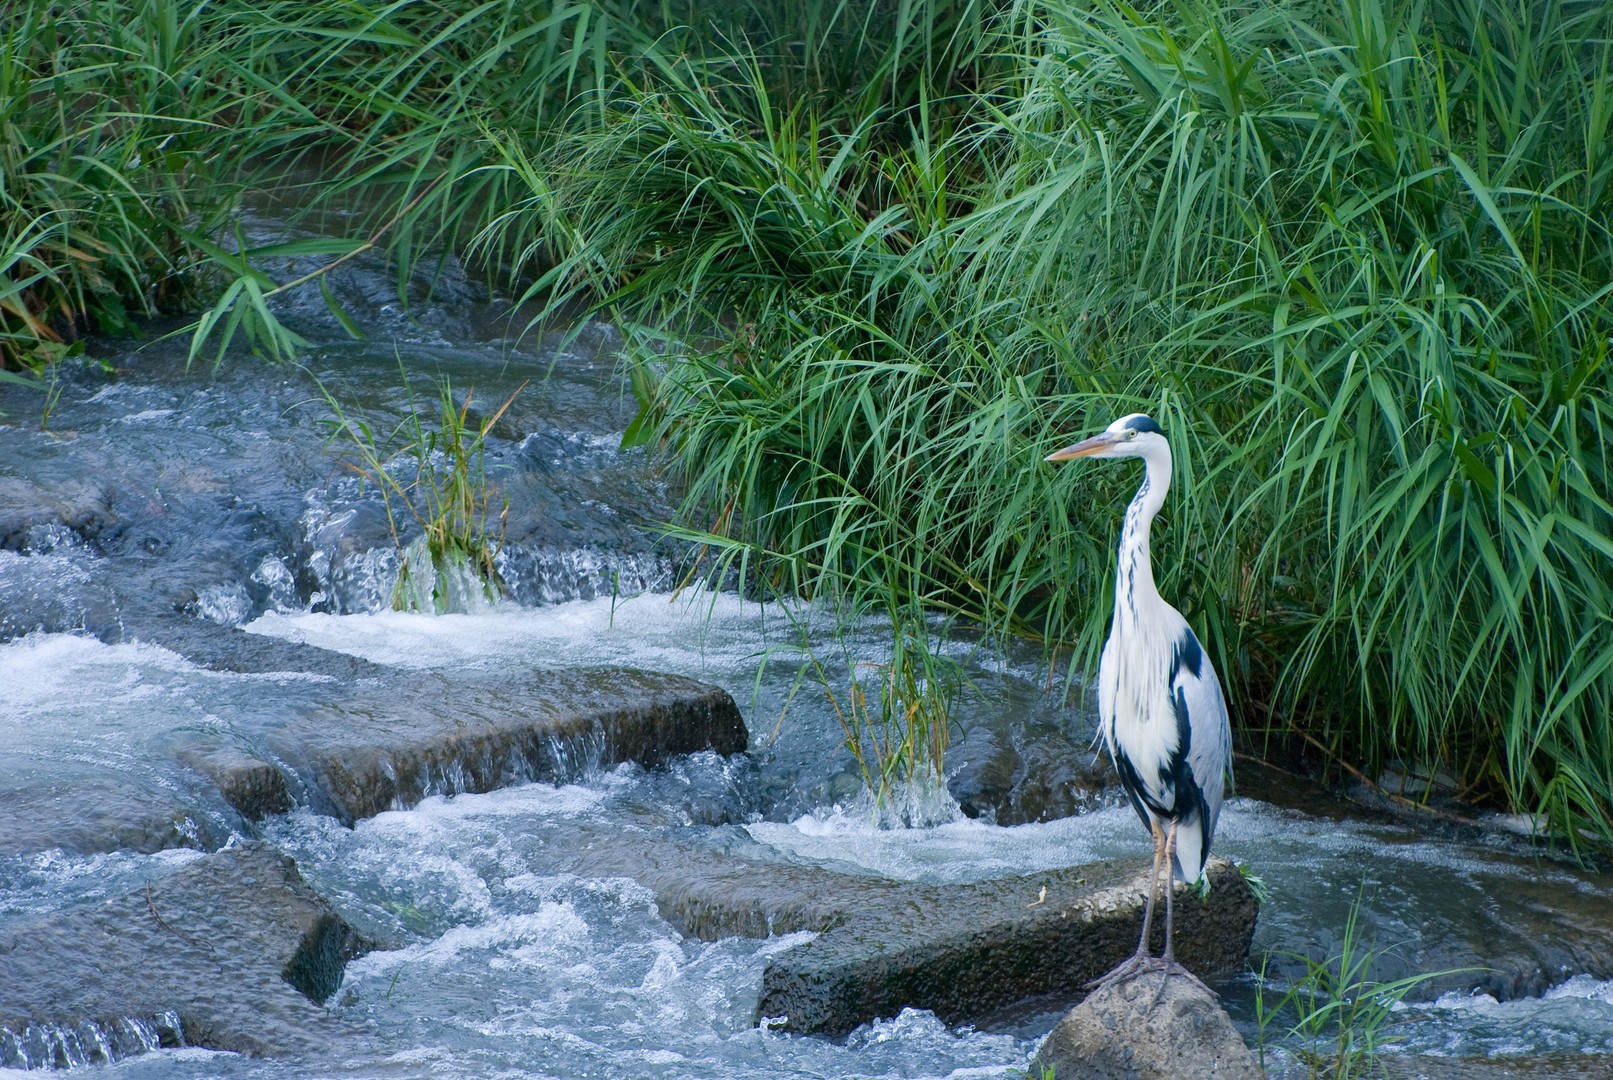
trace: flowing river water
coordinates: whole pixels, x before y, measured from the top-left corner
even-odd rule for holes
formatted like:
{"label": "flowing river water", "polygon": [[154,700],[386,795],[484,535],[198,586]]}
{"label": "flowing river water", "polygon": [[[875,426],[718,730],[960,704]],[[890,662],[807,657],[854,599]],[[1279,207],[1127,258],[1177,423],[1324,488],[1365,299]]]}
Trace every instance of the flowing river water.
{"label": "flowing river water", "polygon": [[[580,829],[639,830],[774,860],[944,885],[1115,858],[1146,859],[1147,837],[1111,792],[1074,797],[1069,817],[1000,826],[941,791],[913,810],[917,827],[879,828],[868,811],[831,702],[804,659],[808,645],[852,663],[882,659],[880,625],[834,626],[824,613],[677,586],[684,553],[654,538],[672,498],[646,455],[618,449],[631,408],[615,365],[611,329],[593,325],[572,343],[511,339],[490,298],[451,274],[411,313],[391,302],[384,277],[354,269],[336,285],[369,337],[352,342],[313,306],[289,313],[316,346],[301,369],[240,358],[186,370],[182,343],[97,346],[108,364],[64,367],[43,432],[41,395],[0,387],[0,495],[51,503],[52,513],[16,524],[0,552],[0,770],[38,790],[108,786],[108,814],[177,795],[187,781],[162,765],[176,739],[199,730],[243,738],[317,705],[332,691],[325,677],[219,670],[142,639],[143,624],[177,616],[440,676],[449,695],[457,677],[612,664],[687,674],[728,689],[751,730],[746,756],[688,755],[659,770],[593,768],[581,780],[435,798],[346,826],[305,806],[254,825],[186,790],[196,808],[176,841],[85,853],[49,844],[0,860],[0,934],[8,924],[130,892],[217,847],[251,834],[292,856],[309,881],[358,928],[393,946],[354,960],[327,1008],[363,1031],[317,1070],[336,1077],[1019,1077],[1056,1014],[1050,1007],[959,1030],[918,1009],[866,1025],[842,1041],[784,1034],[754,1023],[763,964],[802,935],[693,941],[661,919],[650,891],[626,879],[556,874],[545,866],[546,845]],[[1284,807],[1242,796],[1227,804],[1215,845],[1266,883],[1254,953],[1325,955],[1338,948],[1353,904],[1382,979],[1488,958],[1512,958],[1524,986],[1504,1002],[1456,976],[1443,994],[1396,1011],[1397,1053],[1511,1061],[1522,1075],[1613,1075],[1613,982],[1576,968],[1549,941],[1590,920],[1613,924],[1610,879],[1537,856],[1505,834],[1453,834],[1365,816]],[[429,406],[441,375],[487,410],[526,383],[488,442],[488,473],[511,507],[499,565],[513,598],[437,617],[386,610],[399,560],[381,502],[329,441],[327,395],[385,429],[408,412],[404,381]],[[959,636],[949,647],[970,678],[955,712],[957,769],[1007,746],[1042,767],[1062,753],[1090,759],[1091,711],[1083,695],[1048,689],[1046,661],[1035,647],[987,647]],[[309,1065],[190,1048],[155,1049],[104,1067],[126,1077],[309,1076]],[[1253,1039],[1253,975],[1221,986],[1230,1009]],[[1273,971],[1292,979],[1298,966],[1278,956]]]}

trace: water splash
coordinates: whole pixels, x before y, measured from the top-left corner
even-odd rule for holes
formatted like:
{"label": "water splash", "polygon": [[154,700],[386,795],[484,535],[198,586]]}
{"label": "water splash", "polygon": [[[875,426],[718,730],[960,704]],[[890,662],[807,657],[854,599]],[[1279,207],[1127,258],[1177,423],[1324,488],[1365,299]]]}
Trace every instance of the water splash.
{"label": "water splash", "polygon": [[433,552],[427,539],[422,536],[412,541],[399,552],[391,606],[398,610],[431,614],[474,614],[492,610],[498,600],[498,587],[483,575],[468,556],[449,553],[439,556]]}

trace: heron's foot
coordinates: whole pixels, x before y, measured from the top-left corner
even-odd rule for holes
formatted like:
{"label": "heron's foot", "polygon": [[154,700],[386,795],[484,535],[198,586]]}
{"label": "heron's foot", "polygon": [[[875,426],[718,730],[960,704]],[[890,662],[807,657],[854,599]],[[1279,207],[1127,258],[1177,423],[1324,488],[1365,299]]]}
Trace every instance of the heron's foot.
{"label": "heron's foot", "polygon": [[1167,985],[1172,977],[1181,977],[1201,990],[1212,998],[1218,1000],[1218,995],[1188,969],[1173,958],[1161,958],[1154,961],[1154,966],[1151,970],[1161,971],[1162,975],[1152,1007],[1157,1006],[1162,999]]}
{"label": "heron's foot", "polygon": [[1093,990],[1125,982],[1149,972],[1163,970],[1166,962],[1139,951],[1104,975],[1085,984],[1086,989]]}

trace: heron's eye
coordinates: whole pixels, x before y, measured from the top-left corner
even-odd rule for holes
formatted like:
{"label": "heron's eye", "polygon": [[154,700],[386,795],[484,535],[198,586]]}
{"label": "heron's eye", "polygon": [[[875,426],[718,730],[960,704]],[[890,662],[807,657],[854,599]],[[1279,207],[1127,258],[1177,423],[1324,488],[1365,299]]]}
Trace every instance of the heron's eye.
{"label": "heron's eye", "polygon": [[1138,434],[1135,429],[1127,429],[1125,437],[1129,440],[1135,438]]}

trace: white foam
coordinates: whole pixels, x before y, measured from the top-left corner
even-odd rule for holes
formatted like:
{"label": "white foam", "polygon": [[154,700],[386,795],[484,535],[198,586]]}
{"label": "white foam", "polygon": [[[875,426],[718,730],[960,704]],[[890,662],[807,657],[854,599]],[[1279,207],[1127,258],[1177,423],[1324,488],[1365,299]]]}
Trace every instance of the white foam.
{"label": "white foam", "polygon": [[717,667],[754,670],[770,642],[790,639],[790,623],[777,606],[748,603],[735,596],[690,589],[680,595],[652,593],[626,598],[601,598],[530,609],[504,605],[473,614],[426,615],[388,611],[349,615],[267,613],[244,627],[247,631],[343,652],[390,666],[412,668],[628,664],[638,667],[684,670]]}
{"label": "white foam", "polygon": [[1598,980],[1591,976],[1582,974],[1577,975],[1545,992],[1542,997],[1547,1000],[1573,998],[1583,999],[1613,1006],[1613,980]]}
{"label": "white foam", "polygon": [[966,818],[923,829],[881,829],[864,814],[836,810],[802,817],[788,824],[761,822],[744,827],[750,836],[762,844],[792,856],[825,865],[858,867],[880,876],[941,884],[985,880],[1077,865],[1103,859],[1148,857],[1149,842],[1130,807],[1113,807],[1050,822],[1001,827]]}
{"label": "white foam", "polygon": [[33,754],[42,762],[66,761],[76,752],[90,752],[96,759],[121,753],[138,755],[144,738],[181,729],[222,730],[229,724],[223,719],[260,706],[266,701],[261,686],[266,682],[281,686],[330,682],[329,676],[292,672],[250,673],[220,672],[202,668],[164,647],[138,642],[110,644],[79,635],[36,632],[0,646],[0,751]]}
{"label": "white foam", "polygon": [[453,927],[436,939],[397,950],[373,952],[349,963],[346,970],[346,981],[402,977],[402,973],[458,967],[467,963],[467,955],[479,956],[478,962],[496,970],[519,966],[539,967],[560,959],[575,959],[586,952],[591,939],[589,927],[569,904],[551,901],[542,903],[532,912],[506,915],[475,924]]}
{"label": "white foam", "polygon": [[564,785],[530,784],[488,792],[428,797],[407,811],[387,811],[359,823],[355,830],[362,832],[401,834],[438,830],[441,826],[533,816],[548,818],[579,817],[596,810],[631,786],[631,778],[619,771],[602,775],[590,785],[570,784]]}
{"label": "white foam", "polygon": [[0,703],[0,716],[23,718],[52,703],[67,699],[82,705],[85,690],[93,685],[112,698],[139,691],[143,669],[177,672],[194,667],[177,654],[156,646],[140,643],[106,644],[96,639],[72,634],[35,632],[0,646],[0,684],[8,688]]}

